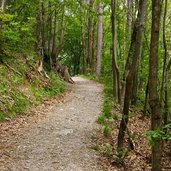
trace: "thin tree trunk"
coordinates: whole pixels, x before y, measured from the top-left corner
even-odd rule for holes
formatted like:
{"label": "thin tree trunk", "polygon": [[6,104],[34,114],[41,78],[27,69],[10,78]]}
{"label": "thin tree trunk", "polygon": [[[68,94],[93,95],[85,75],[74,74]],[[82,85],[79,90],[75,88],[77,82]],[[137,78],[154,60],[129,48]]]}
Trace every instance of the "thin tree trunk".
{"label": "thin tree trunk", "polygon": [[[169,72],[171,65],[171,59],[170,59],[166,69],[166,76],[165,80],[166,78],[165,89],[165,98],[164,109],[164,122],[166,123],[168,123],[166,122],[171,123],[171,112],[169,117],[169,107],[168,100],[169,88],[169,84],[168,86],[169,82]],[[170,147],[169,145],[170,149],[170,153],[169,154],[171,160],[171,140],[170,142]],[[166,117],[167,115],[167,118],[165,118]]]}
{"label": "thin tree trunk", "polygon": [[41,12],[40,16],[41,26],[41,39],[42,53],[42,58],[44,59],[46,49],[45,51],[46,48],[45,45],[45,17],[44,4],[42,0],[41,2]]}
{"label": "thin tree trunk", "polygon": [[98,38],[97,57],[96,70],[96,74],[98,78],[101,74],[101,65],[102,51],[103,35],[103,7],[102,3],[99,3],[98,12],[99,16],[98,27]]}
{"label": "thin tree trunk", "polygon": [[164,123],[165,125],[169,123],[170,121],[171,123],[171,120],[167,119],[169,118],[169,110],[168,97],[169,91],[168,90],[168,86],[169,78],[168,80],[169,76],[169,72],[171,64],[171,60],[170,60],[167,66],[166,71],[165,79],[165,83],[164,92],[165,90],[164,95],[165,93],[164,102]]}
{"label": "thin tree trunk", "polygon": [[58,29],[57,14],[57,9],[55,9],[54,24],[53,23],[54,27],[53,39],[52,52],[51,56],[52,58],[52,65],[55,72],[57,71],[57,64],[58,66],[57,61],[57,57],[56,59],[57,51],[57,35]]}
{"label": "thin tree trunk", "polygon": [[2,0],[1,7],[2,13],[6,12],[5,11],[6,4],[6,0]]}
{"label": "thin tree trunk", "polygon": [[117,62],[117,44],[116,27],[116,0],[111,0],[111,5],[112,13],[111,17],[112,27],[112,62],[113,78],[113,92],[115,99],[118,103],[121,103],[120,86],[120,75]]}
{"label": "thin tree trunk", "polygon": [[85,34],[83,30],[83,27],[82,30],[82,46],[83,50],[82,55],[82,73],[85,74],[86,72],[86,47]]}
{"label": "thin tree trunk", "polygon": [[132,92],[131,103],[132,105],[136,105],[137,104],[137,100],[139,85],[138,87],[139,83],[138,74],[139,62],[141,61],[138,61],[138,66],[135,72],[134,78],[133,79]]}
{"label": "thin tree trunk", "polygon": [[127,0],[127,25],[126,30],[128,35],[131,35],[132,21],[132,14],[133,16],[132,11],[132,7],[133,3],[132,5],[132,0]]}
{"label": "thin tree trunk", "polygon": [[64,6],[62,13],[61,20],[61,24],[60,29],[61,27],[60,35],[59,48],[57,50],[57,60],[58,58],[58,57],[63,48],[64,38],[64,30],[65,32],[64,27],[64,20],[65,12],[65,8]]}
{"label": "thin tree trunk", "polygon": [[146,7],[146,0],[140,0],[139,3],[138,17],[137,17],[134,30],[137,32],[135,40],[135,48],[132,53],[132,63],[130,69],[126,78],[126,85],[124,102],[123,113],[118,136],[118,148],[122,148],[124,140],[125,132],[127,129],[127,125],[129,118],[129,109],[132,92],[132,87],[133,79],[137,69],[140,56],[140,52],[141,46],[142,36],[144,24]]}
{"label": "thin tree trunk", "polygon": [[86,42],[85,37],[84,26],[84,22],[83,17],[82,17],[84,13],[83,8],[83,6],[85,2],[84,0],[80,0],[80,10],[81,16],[80,14],[81,29],[81,35],[80,35],[82,43],[82,47],[81,60],[81,73],[84,74],[86,73]]}
{"label": "thin tree trunk", "polygon": [[[6,0],[2,0],[1,7],[2,14],[5,13]],[[3,51],[1,44],[0,47],[0,54],[4,52]],[[0,22],[0,32],[2,29],[2,25],[4,24]]]}
{"label": "thin tree trunk", "polygon": [[49,32],[48,37],[48,55],[51,56],[51,52],[52,48],[51,49],[52,41],[51,43],[52,35],[52,8],[51,10],[52,5],[50,1],[49,0],[48,9],[48,13],[49,17],[48,21],[49,19],[48,24],[48,34]]}
{"label": "thin tree trunk", "polygon": [[40,54],[42,58],[40,62],[39,60],[39,68],[42,68],[43,70],[43,66],[44,52],[44,24],[43,17],[44,13],[43,8],[43,1],[40,1],[39,6],[39,11],[37,19],[37,29],[38,27],[37,31],[37,35],[39,35],[38,38],[38,44],[39,56]]}
{"label": "thin tree trunk", "polygon": [[146,87],[145,96],[145,100],[144,105],[143,114],[146,115],[147,111],[148,102],[149,92],[149,80]]}
{"label": "thin tree trunk", "polygon": [[135,25],[135,22],[134,25],[131,37],[131,41],[129,49],[128,56],[126,62],[124,71],[123,76],[123,82],[124,82],[121,89],[121,92],[123,99],[125,96],[126,80],[126,78],[131,67],[131,64],[133,55],[132,55],[136,45],[136,40],[137,32],[136,28],[137,29]]}
{"label": "thin tree trunk", "polygon": [[163,93],[165,81],[166,76],[165,78],[165,75],[166,71],[167,57],[167,50],[166,35],[166,30],[165,32],[166,27],[166,23],[167,9],[167,0],[165,0],[165,7],[164,11],[163,24],[163,43],[164,51],[163,66],[162,80],[160,94],[160,100],[162,105],[163,99]]}
{"label": "thin tree trunk", "polygon": [[[159,97],[157,90],[158,80],[158,54],[159,42],[160,22],[162,6],[162,1],[160,0],[153,0],[152,3],[152,23],[151,36],[150,55],[149,66],[150,64],[149,75],[149,102],[151,110],[152,115],[151,118],[151,129],[154,131],[162,128],[162,115],[160,102]],[[157,139],[152,147],[152,171],[162,171],[161,166],[162,148],[162,140],[158,139]]]}
{"label": "thin tree trunk", "polygon": [[124,46],[123,44],[124,48],[123,52],[124,62],[124,67],[126,64],[126,57],[128,56],[128,52],[130,40],[131,39],[132,23],[132,14],[133,16],[132,12],[132,8],[133,4],[132,0],[127,0],[127,20],[125,25],[125,29],[124,29],[126,37],[125,35],[124,38]]}
{"label": "thin tree trunk", "polygon": [[95,71],[95,38],[96,28],[97,24],[95,20],[93,24],[92,37],[92,73],[96,72]]}
{"label": "thin tree trunk", "polygon": [[89,6],[89,10],[88,23],[88,49],[89,63],[91,71],[92,73],[93,71],[93,19],[92,12],[94,1],[95,0],[90,0]]}
{"label": "thin tree trunk", "polygon": [[50,63],[50,69],[52,70],[53,69],[52,64],[52,56],[51,58],[52,50],[52,37],[53,39],[52,32],[52,17],[53,19],[52,14],[52,4],[49,0],[48,9],[49,20],[48,23],[48,55]]}

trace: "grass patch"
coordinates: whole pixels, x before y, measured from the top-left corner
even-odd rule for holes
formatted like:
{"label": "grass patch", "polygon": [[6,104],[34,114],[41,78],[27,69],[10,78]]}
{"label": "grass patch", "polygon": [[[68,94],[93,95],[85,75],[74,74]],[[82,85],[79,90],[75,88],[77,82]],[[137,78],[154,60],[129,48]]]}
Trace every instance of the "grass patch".
{"label": "grass patch", "polygon": [[11,113],[14,113],[21,114],[26,112],[29,111],[30,108],[32,104],[31,102],[23,93],[19,92],[18,93],[14,93],[13,92],[12,97],[14,101],[14,104],[12,106],[10,110]]}
{"label": "grass patch", "polygon": [[112,132],[112,130],[110,126],[109,125],[105,125],[103,128],[103,135],[106,137],[110,137]]}
{"label": "grass patch", "polygon": [[98,117],[98,123],[104,125],[106,122],[106,116],[104,115],[102,115]]}

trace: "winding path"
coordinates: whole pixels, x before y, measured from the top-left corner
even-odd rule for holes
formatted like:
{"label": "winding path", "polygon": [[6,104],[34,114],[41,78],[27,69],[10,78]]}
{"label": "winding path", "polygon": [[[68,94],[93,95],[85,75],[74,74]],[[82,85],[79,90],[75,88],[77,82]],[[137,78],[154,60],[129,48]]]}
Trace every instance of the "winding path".
{"label": "winding path", "polygon": [[[98,155],[92,148],[94,142],[92,138],[97,130],[99,125],[95,122],[101,111],[102,99],[102,92],[103,88],[100,84],[78,77],[73,77],[74,81],[77,83],[73,85],[72,91],[69,96],[67,101],[64,104],[58,105],[46,114],[47,116],[36,124],[33,124],[23,135],[16,138],[12,136],[10,142],[15,142],[15,147],[13,147],[9,154],[7,163],[0,163],[0,171],[100,171],[102,170],[98,159]],[[3,157],[3,154],[0,154],[0,157]],[[7,141],[2,143],[8,143]]]}

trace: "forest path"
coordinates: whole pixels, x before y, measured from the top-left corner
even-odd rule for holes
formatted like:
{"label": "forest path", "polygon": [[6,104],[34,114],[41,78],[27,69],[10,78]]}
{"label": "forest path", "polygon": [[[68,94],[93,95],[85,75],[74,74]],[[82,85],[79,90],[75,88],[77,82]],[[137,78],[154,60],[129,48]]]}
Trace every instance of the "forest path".
{"label": "forest path", "polygon": [[[87,80],[80,77],[74,77],[75,84],[74,84],[71,92],[69,95],[68,99],[64,104],[58,105],[46,114],[47,116],[36,124],[34,124],[20,136],[14,136],[9,139],[8,142],[2,141],[2,139],[0,143],[4,143],[11,148],[10,152],[6,158],[8,158],[5,163],[0,161],[0,171],[101,171],[97,153],[92,149],[94,143],[92,138],[98,129],[98,125],[96,121],[101,111],[102,99],[102,95],[103,87],[99,84],[92,81]],[[5,157],[1,153],[0,157]]]}

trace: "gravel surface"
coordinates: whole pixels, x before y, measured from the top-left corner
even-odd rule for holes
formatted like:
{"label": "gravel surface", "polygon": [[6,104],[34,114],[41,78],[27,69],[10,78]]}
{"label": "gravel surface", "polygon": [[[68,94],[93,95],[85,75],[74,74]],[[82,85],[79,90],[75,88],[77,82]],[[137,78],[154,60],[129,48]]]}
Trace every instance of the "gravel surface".
{"label": "gravel surface", "polygon": [[72,91],[67,98],[69,99],[63,104],[58,105],[54,107],[47,113],[45,118],[30,126],[28,130],[25,130],[23,134],[19,136],[14,135],[6,142],[1,140],[1,144],[6,143],[6,146],[10,152],[6,153],[4,151],[0,154],[0,158],[6,158],[6,162],[0,162],[0,171],[102,171],[99,161],[99,156],[92,148],[94,144],[93,139],[96,133],[99,128],[96,122],[97,118],[101,112],[102,98],[102,92],[103,88],[100,84],[78,77],[74,77],[75,84],[73,86]]}

